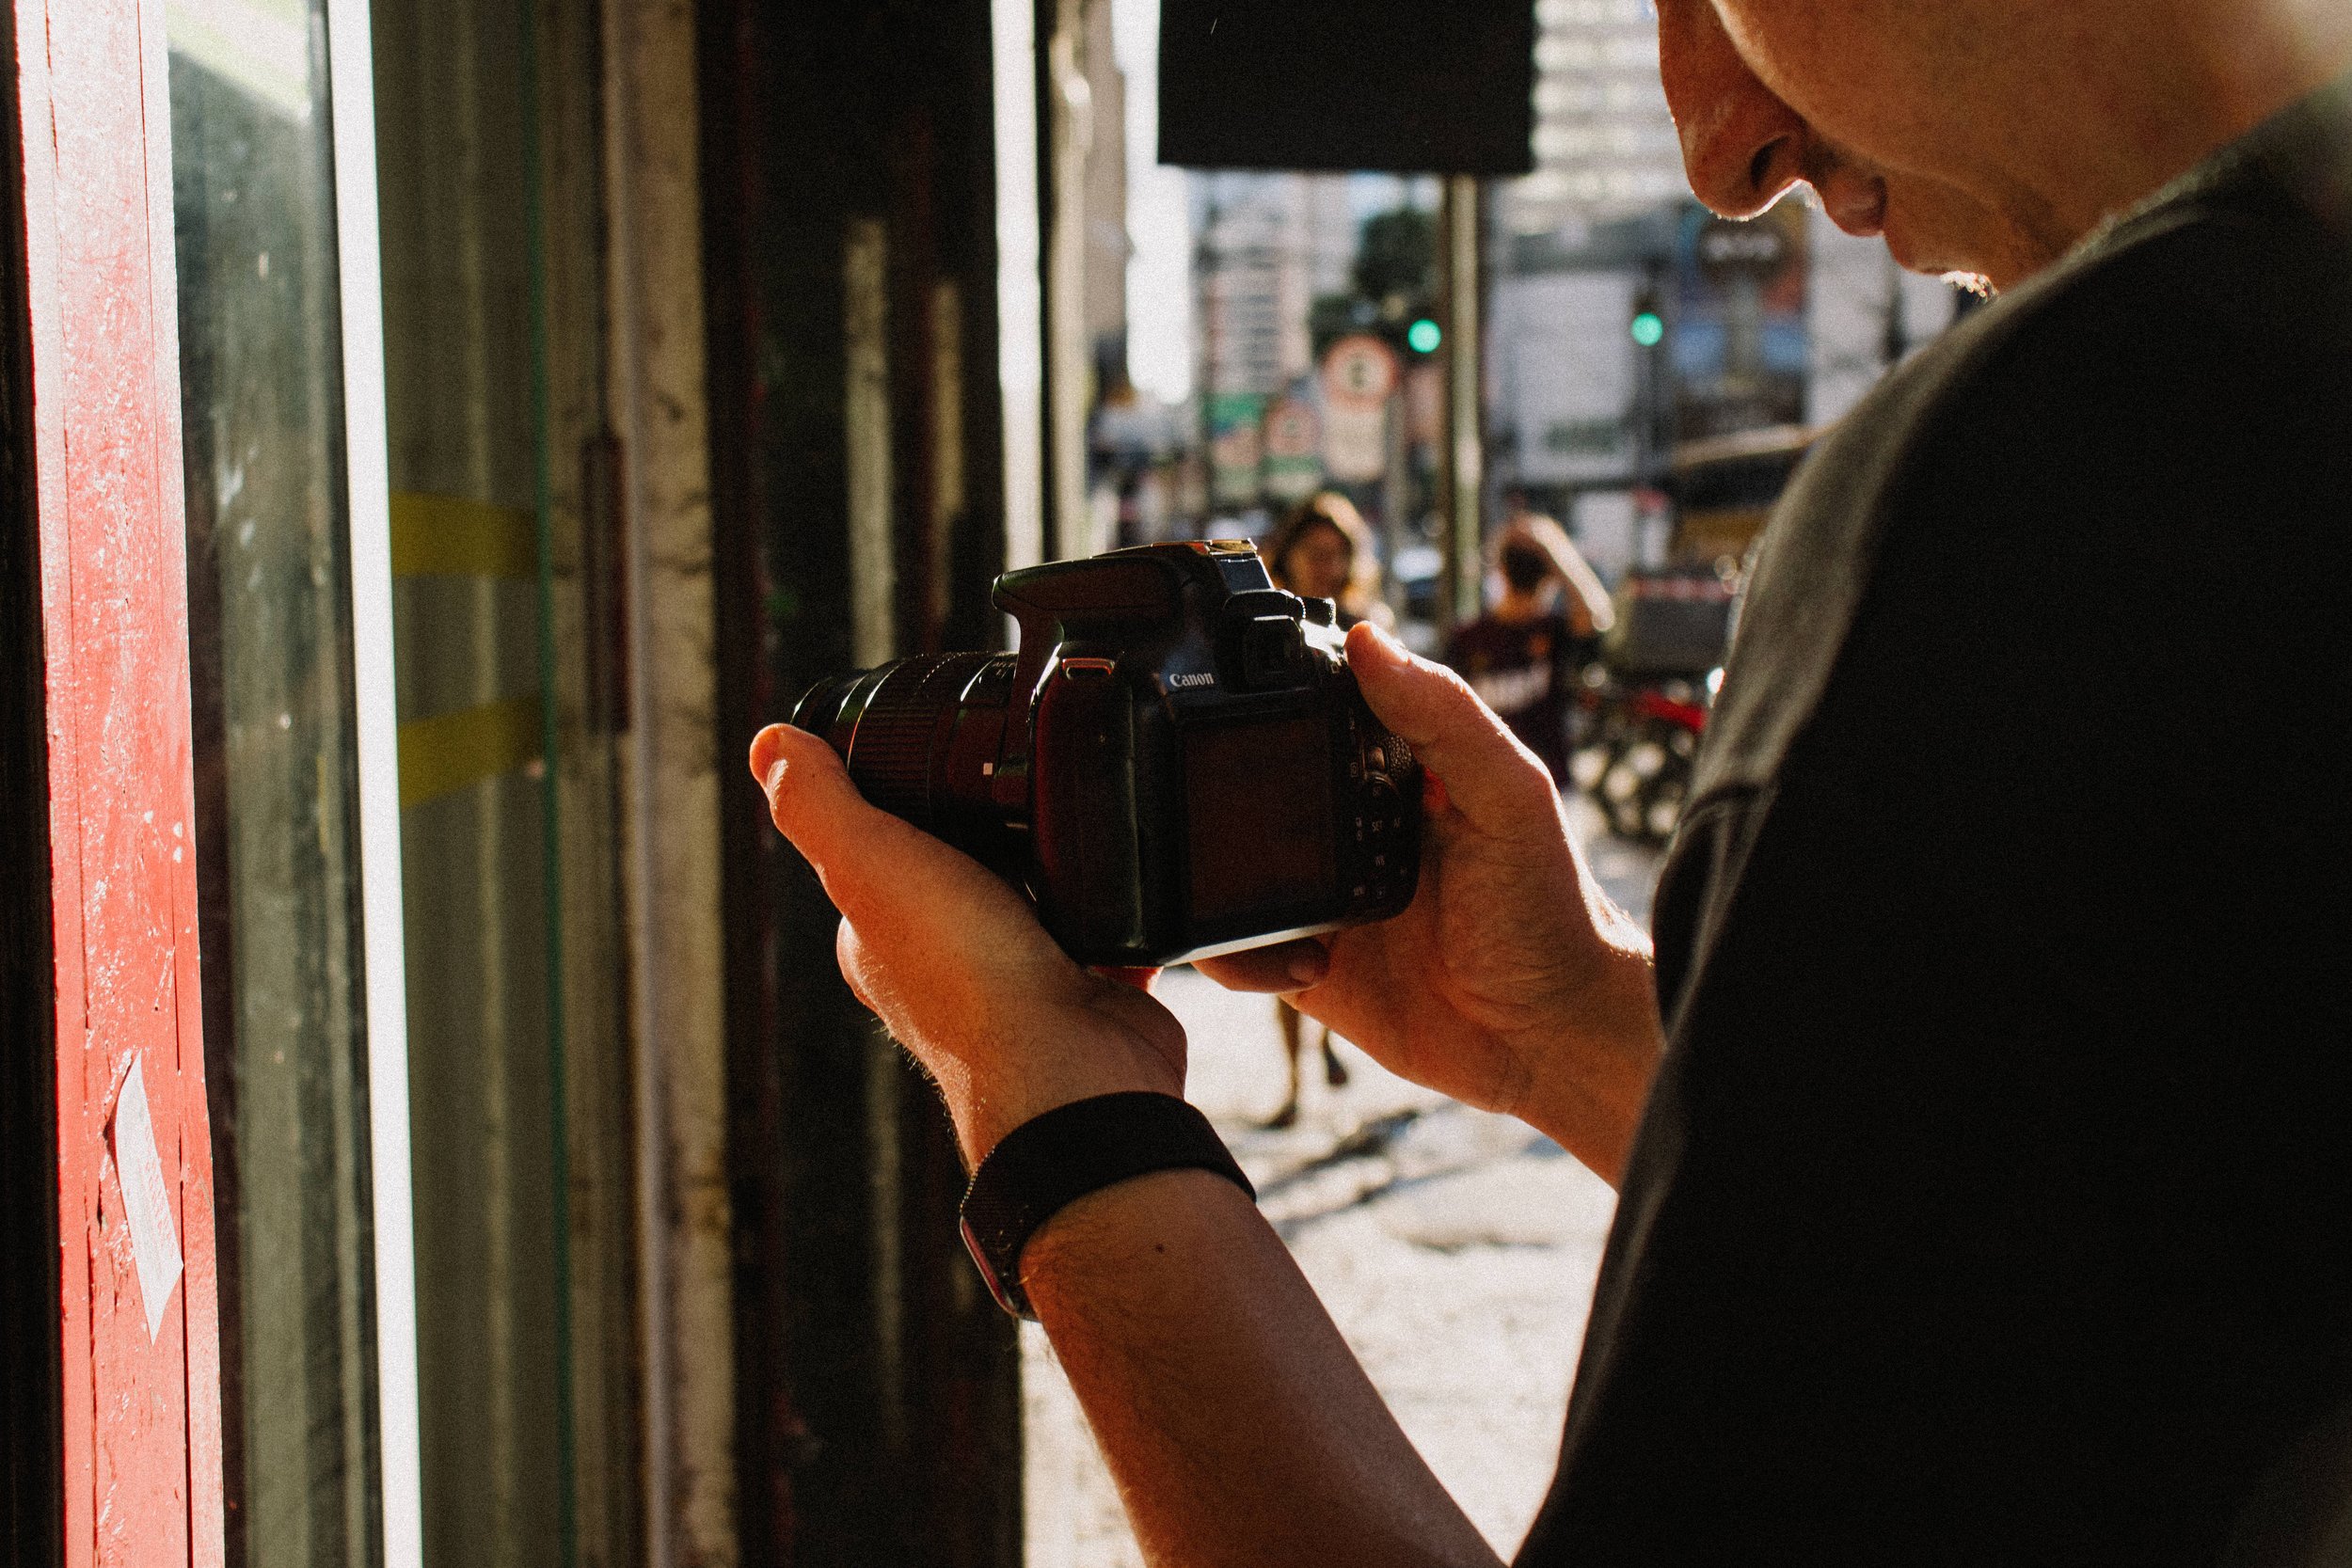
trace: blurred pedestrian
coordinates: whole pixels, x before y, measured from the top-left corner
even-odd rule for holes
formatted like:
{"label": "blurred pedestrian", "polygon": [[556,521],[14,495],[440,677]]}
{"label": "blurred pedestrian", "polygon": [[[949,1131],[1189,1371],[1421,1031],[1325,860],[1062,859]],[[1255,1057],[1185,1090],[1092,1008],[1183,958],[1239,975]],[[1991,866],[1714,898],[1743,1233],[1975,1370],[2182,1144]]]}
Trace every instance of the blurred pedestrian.
{"label": "blurred pedestrian", "polygon": [[1307,597],[1329,598],[1337,603],[1342,628],[1368,620],[1387,629],[1394,620],[1382,596],[1381,567],[1370,531],[1356,505],[1341,492],[1324,489],[1295,505],[1260,544],[1260,553],[1276,586]]}
{"label": "blurred pedestrian", "polygon": [[1497,535],[1493,556],[1502,582],[1500,598],[1483,616],[1455,631],[1443,656],[1545,765],[1558,786],[1568,783],[1577,692],[1613,616],[1600,581],[1554,518],[1526,512],[1511,519]]}
{"label": "blurred pedestrian", "polygon": [[[1342,493],[1326,489],[1307,498],[1287,514],[1261,544],[1261,553],[1275,585],[1306,597],[1333,599],[1343,629],[1367,619],[1387,628],[1394,620],[1380,593],[1380,568],[1369,530],[1357,507]],[[1285,999],[1275,998],[1276,1020],[1283,1038],[1288,1085],[1283,1102],[1264,1124],[1277,1130],[1295,1124],[1298,1113],[1306,1021]],[[1326,1085],[1339,1089],[1348,1082],[1347,1069],[1335,1052],[1329,1028],[1316,1024]]]}

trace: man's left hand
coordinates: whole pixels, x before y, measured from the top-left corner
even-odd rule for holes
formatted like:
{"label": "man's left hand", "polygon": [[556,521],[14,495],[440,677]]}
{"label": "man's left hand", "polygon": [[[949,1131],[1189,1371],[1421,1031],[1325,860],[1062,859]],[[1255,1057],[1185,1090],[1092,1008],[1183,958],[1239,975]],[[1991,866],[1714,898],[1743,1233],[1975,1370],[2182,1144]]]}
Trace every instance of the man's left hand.
{"label": "man's left hand", "polygon": [[943,1089],[967,1164],[975,1164],[1013,1127],[1057,1105],[1101,1094],[1135,1090],[1183,1093],[1186,1041],[1180,1022],[1137,985],[1135,972],[1093,973],[1076,964],[1051,940],[1020,893],[969,856],[864,800],[834,751],[819,737],[777,724],[760,732],[751,746],[751,770],[768,793],[772,822],[808,860],[842,916],[836,949],[843,973],[859,997],[915,1056]]}

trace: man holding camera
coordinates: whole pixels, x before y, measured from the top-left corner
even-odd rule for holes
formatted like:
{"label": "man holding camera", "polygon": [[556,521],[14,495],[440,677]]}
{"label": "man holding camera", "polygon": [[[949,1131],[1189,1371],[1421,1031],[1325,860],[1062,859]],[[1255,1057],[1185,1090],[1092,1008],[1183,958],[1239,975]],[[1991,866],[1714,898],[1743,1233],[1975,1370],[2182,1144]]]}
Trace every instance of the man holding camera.
{"label": "man holding camera", "polygon": [[[1658,0],[1663,67],[1694,189],[1720,213],[1751,215],[1802,180],[1848,230],[1881,232],[1905,266],[1980,274],[2004,294],[1890,378],[1807,462],[1771,529],[1648,945],[1585,873],[1544,771],[1457,679],[1359,627],[1347,649],[1366,700],[1428,768],[1422,885],[1391,921],[1202,964],[1229,986],[1285,992],[1402,1074],[1544,1131],[1621,1191],[1553,1486],[1522,1564],[2337,1561],[2352,1501],[2352,877],[2342,594],[2352,558],[2352,6],[2311,0]],[[1147,1555],[1167,1563],[1490,1563],[1495,1560],[1401,1434],[1275,1235],[1232,1180],[1187,1167],[1092,1188],[1036,1227],[1015,1266],[1104,1446]],[[1106,1094],[1183,1091],[1183,1031],[1146,993],[1068,960],[1005,881],[859,798],[823,741],[771,728],[753,747],[773,815],[841,907],[844,973],[938,1081],[970,1162],[1041,1115]],[[2249,721],[2257,690],[2289,718]]]}

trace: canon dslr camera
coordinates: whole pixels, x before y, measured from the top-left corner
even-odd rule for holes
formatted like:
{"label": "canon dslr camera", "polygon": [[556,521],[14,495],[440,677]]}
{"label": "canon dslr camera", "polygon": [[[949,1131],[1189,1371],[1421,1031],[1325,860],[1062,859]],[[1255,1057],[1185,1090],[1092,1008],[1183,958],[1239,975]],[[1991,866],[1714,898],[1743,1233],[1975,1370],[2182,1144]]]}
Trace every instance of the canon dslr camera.
{"label": "canon dslr camera", "polygon": [[1373,717],[1345,664],[1333,604],[1277,591],[1248,543],[1221,541],[1145,546],[1009,573],[995,583],[994,602],[1019,622],[1019,653],[922,656],[818,683],[798,703],[789,721],[830,741],[866,799],[979,859],[1030,893],[1044,927],[1076,960],[1099,965],[1162,966],[1391,915],[1412,901],[1419,865],[1421,774],[1408,747]]}

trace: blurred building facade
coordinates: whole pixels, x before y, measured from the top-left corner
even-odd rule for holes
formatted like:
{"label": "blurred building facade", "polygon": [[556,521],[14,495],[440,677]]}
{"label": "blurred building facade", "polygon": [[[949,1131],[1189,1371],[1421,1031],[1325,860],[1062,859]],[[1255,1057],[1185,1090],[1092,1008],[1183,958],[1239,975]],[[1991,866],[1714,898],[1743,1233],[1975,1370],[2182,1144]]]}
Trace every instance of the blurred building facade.
{"label": "blurred building facade", "polygon": [[1191,177],[1199,303],[1200,386],[1209,394],[1274,395],[1312,369],[1308,315],[1315,297],[1346,289],[1359,234],[1346,175],[1207,171]]}
{"label": "blurred building facade", "polygon": [[1537,0],[1534,173],[1502,183],[1496,202],[1498,221],[1512,233],[1538,233],[1623,216],[1687,193],[1678,142],[1659,75],[1656,19],[1647,0]]}
{"label": "blurred building facade", "polygon": [[1560,515],[1604,575],[1743,546],[1813,433],[1841,416],[1898,360],[1933,338],[1951,319],[1960,298],[1949,284],[1899,273],[1879,242],[1842,234],[1802,190],[1757,222],[1732,226],[1707,216],[1690,191],[1659,71],[1655,16],[1645,0],[1538,0],[1535,172],[1495,187],[1487,278],[1495,329],[1486,365],[1491,517],[1510,495]]}

